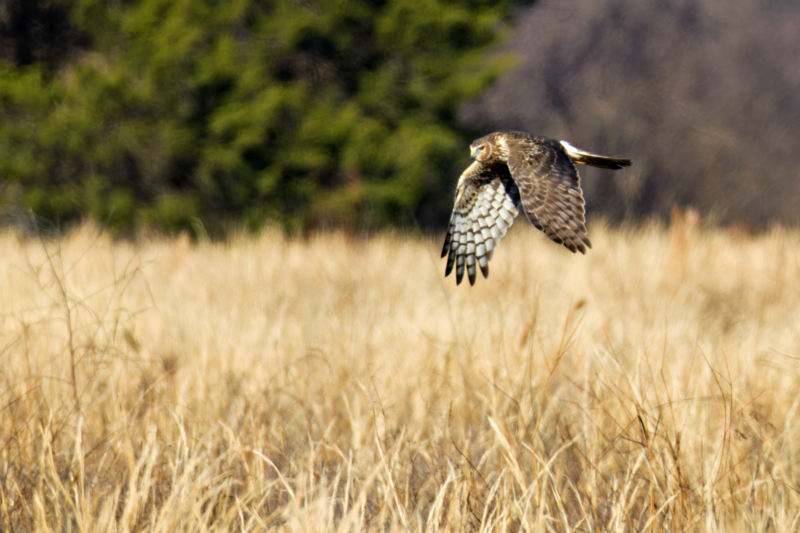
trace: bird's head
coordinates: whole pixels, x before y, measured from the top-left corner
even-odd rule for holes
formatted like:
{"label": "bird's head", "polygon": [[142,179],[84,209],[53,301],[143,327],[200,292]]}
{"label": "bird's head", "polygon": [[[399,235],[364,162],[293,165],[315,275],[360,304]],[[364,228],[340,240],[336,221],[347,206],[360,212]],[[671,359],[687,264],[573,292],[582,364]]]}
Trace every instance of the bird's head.
{"label": "bird's head", "polygon": [[480,162],[484,161],[491,156],[492,150],[491,142],[490,144],[485,136],[481,138],[476,140],[470,145],[471,155],[472,159]]}

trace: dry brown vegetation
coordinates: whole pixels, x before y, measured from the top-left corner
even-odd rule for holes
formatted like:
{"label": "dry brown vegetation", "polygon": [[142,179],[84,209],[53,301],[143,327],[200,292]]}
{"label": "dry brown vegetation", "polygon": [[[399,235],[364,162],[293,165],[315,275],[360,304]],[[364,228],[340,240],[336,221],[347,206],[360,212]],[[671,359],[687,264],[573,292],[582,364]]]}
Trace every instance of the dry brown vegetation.
{"label": "dry brown vegetation", "polygon": [[584,257],[568,253],[528,228],[515,228],[494,259],[491,277],[471,288],[443,278],[438,242],[386,234],[359,241],[333,233],[296,241],[271,232],[222,244],[143,239],[139,244],[109,241],[90,227],[44,242],[7,232],[0,236],[0,529],[7,531],[695,531],[793,531],[800,521],[798,411],[800,400],[800,232],[777,229],[759,238],[698,229],[694,217],[676,215],[673,227],[615,230],[592,224],[593,250]]}

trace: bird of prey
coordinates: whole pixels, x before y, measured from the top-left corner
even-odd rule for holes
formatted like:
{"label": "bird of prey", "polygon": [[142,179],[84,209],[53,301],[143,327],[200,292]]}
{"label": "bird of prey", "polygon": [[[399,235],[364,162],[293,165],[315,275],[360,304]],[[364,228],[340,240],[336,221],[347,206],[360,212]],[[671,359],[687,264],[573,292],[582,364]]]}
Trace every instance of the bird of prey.
{"label": "bird of prey", "polygon": [[584,204],[577,168],[574,163],[585,164],[607,169],[618,169],[631,165],[631,160],[601,156],[580,150],[565,141],[558,141],[521,132],[499,131],[477,139],[471,145],[472,164],[462,173],[457,183],[456,199],[441,257],[448,256],[445,275],[449,275],[455,266],[457,285],[462,281],[465,269],[472,286],[476,278],[476,265],[480,267],[484,277],[488,277],[488,263],[493,256],[494,250],[513,222],[521,207],[529,221],[556,243],[562,244],[571,251],[585,253],[591,246],[585,225]]}

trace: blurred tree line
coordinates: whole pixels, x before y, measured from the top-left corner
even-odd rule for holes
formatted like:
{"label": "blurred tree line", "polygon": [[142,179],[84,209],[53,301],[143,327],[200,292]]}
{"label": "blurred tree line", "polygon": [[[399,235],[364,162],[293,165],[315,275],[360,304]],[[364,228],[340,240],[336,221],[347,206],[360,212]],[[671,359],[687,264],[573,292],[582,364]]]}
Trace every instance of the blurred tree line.
{"label": "blurred tree line", "polygon": [[[800,4],[783,0],[679,0],[663,3],[622,0],[541,0],[530,8],[516,9],[519,0],[228,0],[0,0],[0,213],[10,205],[62,223],[88,215],[124,233],[144,224],[170,230],[224,227],[226,221],[254,228],[273,220],[290,229],[329,226],[361,228],[390,224],[444,225],[451,208],[455,180],[468,161],[466,145],[474,138],[496,129],[519,129],[566,140],[587,150],[633,158],[635,166],[619,174],[581,168],[587,209],[614,221],[666,218],[674,205],[697,208],[706,219],[756,229],[775,221],[800,223],[800,182],[796,162],[800,133]],[[502,42],[513,21],[513,39]]]}
{"label": "blurred tree line", "polygon": [[697,209],[706,220],[756,231],[774,222],[800,224],[800,185],[798,161],[800,137],[800,3],[784,0],[678,0],[671,2],[643,2],[636,0],[542,0],[516,21],[516,32],[504,48],[521,54],[518,66],[502,75],[489,90],[461,110],[461,121],[488,131],[502,128],[527,130],[562,139],[586,150],[632,158],[635,166],[621,174],[581,168],[587,208],[615,221],[636,221],[648,217],[667,218],[673,205]]}
{"label": "blurred tree line", "polygon": [[453,183],[466,159],[466,144],[478,133],[455,119],[462,103],[477,96],[509,63],[508,57],[486,56],[502,37],[516,1],[453,0],[0,0],[0,204],[15,206],[61,224],[87,215],[123,233],[145,224],[171,231],[238,223],[255,229],[267,221],[278,221],[288,228],[308,228],[322,225],[369,226],[416,221],[428,226],[451,208]]}

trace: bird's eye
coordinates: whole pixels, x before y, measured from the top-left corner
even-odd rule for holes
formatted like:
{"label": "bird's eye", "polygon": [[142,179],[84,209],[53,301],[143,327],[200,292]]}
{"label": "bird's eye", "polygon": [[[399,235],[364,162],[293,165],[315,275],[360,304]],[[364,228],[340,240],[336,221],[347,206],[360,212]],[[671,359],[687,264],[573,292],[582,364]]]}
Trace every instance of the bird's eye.
{"label": "bird's eye", "polygon": [[471,157],[474,159],[481,155],[484,150],[485,146],[485,143],[484,145],[480,145],[476,147],[471,145],[470,148],[471,153]]}

